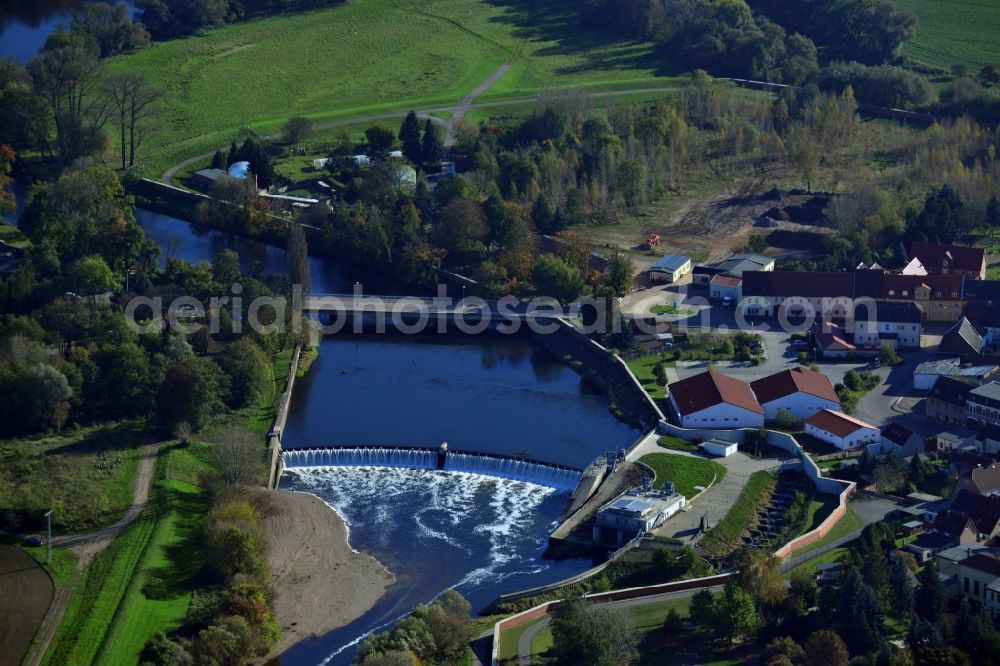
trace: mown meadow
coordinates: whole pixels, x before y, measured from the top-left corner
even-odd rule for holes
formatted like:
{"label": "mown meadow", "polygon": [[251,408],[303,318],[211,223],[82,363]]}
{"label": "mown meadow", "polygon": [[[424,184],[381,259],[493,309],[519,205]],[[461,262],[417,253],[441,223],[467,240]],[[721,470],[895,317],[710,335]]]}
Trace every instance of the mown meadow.
{"label": "mown meadow", "polygon": [[961,63],[969,65],[975,71],[987,64],[1000,65],[1000,40],[997,35],[1000,28],[1000,3],[991,0],[897,0],[896,5],[913,12],[919,17],[917,37],[903,47],[904,54],[920,62],[945,68]]}

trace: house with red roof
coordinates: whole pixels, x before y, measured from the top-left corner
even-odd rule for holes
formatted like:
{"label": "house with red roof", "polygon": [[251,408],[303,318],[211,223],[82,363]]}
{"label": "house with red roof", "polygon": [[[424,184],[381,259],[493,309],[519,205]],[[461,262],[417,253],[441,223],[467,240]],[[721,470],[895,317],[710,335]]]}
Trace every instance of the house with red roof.
{"label": "house with red roof", "polygon": [[828,409],[824,409],[805,420],[805,432],[842,450],[854,449],[871,443],[880,441],[880,432],[877,427],[841,412]]}
{"label": "house with red roof", "polygon": [[921,265],[929,274],[952,275],[960,275],[976,280],[983,280],[986,276],[986,257],[984,248],[938,244],[915,241],[910,244],[910,254],[911,259],[917,259]]}
{"label": "house with red roof", "polygon": [[764,426],[765,412],[747,382],[711,371],[707,371],[669,385],[669,401],[680,425],[686,428],[729,429]]}
{"label": "house with red roof", "polygon": [[841,406],[840,401],[829,379],[824,374],[800,367],[796,367],[751,382],[750,386],[765,414],[766,420],[775,420],[781,410],[786,410],[794,417],[800,420],[805,419],[824,409],[839,410]]}

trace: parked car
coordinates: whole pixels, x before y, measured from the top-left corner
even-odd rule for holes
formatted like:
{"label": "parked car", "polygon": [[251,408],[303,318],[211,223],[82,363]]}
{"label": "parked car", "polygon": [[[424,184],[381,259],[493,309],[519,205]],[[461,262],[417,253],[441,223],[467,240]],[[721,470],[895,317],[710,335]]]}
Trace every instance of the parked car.
{"label": "parked car", "polygon": [[801,339],[793,339],[790,344],[791,348],[796,351],[807,351],[811,350],[811,344],[807,340]]}
{"label": "parked car", "polygon": [[40,537],[36,536],[31,536],[25,539],[25,545],[31,547],[37,547],[42,545],[43,541]]}
{"label": "parked car", "polygon": [[730,307],[734,304],[734,300],[731,296],[727,296],[722,299],[722,306],[725,307]]}
{"label": "parked car", "polygon": [[873,369],[877,369],[881,367],[881,360],[879,357],[875,357],[869,362],[868,367]]}

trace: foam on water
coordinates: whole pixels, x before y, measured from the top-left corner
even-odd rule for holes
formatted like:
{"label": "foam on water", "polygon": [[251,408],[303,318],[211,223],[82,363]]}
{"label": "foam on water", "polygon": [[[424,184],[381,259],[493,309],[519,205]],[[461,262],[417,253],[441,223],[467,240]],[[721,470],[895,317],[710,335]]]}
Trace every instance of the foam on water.
{"label": "foam on water", "polygon": [[[450,586],[468,596],[474,607],[488,603],[501,589],[531,587],[537,574],[562,577],[557,564],[540,559],[541,550],[566,499],[565,493],[548,486],[480,474],[432,470],[371,467],[297,467],[286,469],[281,486],[288,490],[310,492],[326,502],[344,518],[353,547],[373,555],[398,577],[403,608],[428,602]],[[351,635],[350,644],[341,643],[326,659],[336,657],[356,644],[358,637]],[[365,629],[365,633],[381,628],[399,617],[382,617]]]}

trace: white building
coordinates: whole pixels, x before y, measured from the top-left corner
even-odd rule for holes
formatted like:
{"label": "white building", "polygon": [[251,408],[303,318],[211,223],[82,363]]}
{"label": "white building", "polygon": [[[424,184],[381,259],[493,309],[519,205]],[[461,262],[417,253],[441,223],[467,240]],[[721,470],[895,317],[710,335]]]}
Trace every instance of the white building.
{"label": "white building", "polygon": [[673,492],[672,483],[668,490],[659,491],[635,489],[618,497],[600,508],[596,515],[593,530],[593,539],[596,544],[621,547],[637,536],[655,529],[671,516],[684,508],[687,502],[683,495]]}
{"label": "white building", "polygon": [[686,256],[673,254],[669,254],[662,257],[650,267],[649,272],[650,280],[671,283],[676,282],[681,278],[691,272],[692,268],[691,259]]}
{"label": "white building", "polygon": [[840,410],[840,401],[829,379],[824,374],[800,367],[796,367],[751,382],[750,386],[763,410],[767,420],[775,420],[781,410],[787,410],[795,419],[803,420],[824,409]]}
{"label": "white building", "polygon": [[737,276],[725,274],[719,274],[712,277],[709,284],[709,290],[710,298],[718,299],[731,298],[734,302],[740,300],[741,292],[742,278]]}
{"label": "white building", "polygon": [[853,341],[856,346],[880,347],[886,344],[894,349],[919,349],[921,345],[921,335],[923,312],[921,307],[915,303],[907,301],[879,301],[858,304],[854,311]]}
{"label": "white building", "polygon": [[669,385],[669,400],[681,426],[688,428],[729,429],[751,427],[762,427],[765,419],[764,412],[747,382],[710,371],[708,371]]}
{"label": "white building", "polygon": [[878,443],[881,437],[879,429],[875,426],[838,411],[824,409],[805,420],[805,432],[842,450],[854,449],[872,443]]}
{"label": "white building", "polygon": [[982,602],[991,618],[996,622],[1000,621],[1000,559],[990,554],[984,553],[978,553],[958,562],[958,593],[968,597],[975,598]]}
{"label": "white building", "polygon": [[709,455],[720,457],[727,457],[736,453],[738,449],[737,443],[716,438],[712,438],[704,442],[702,446],[703,450]]}

